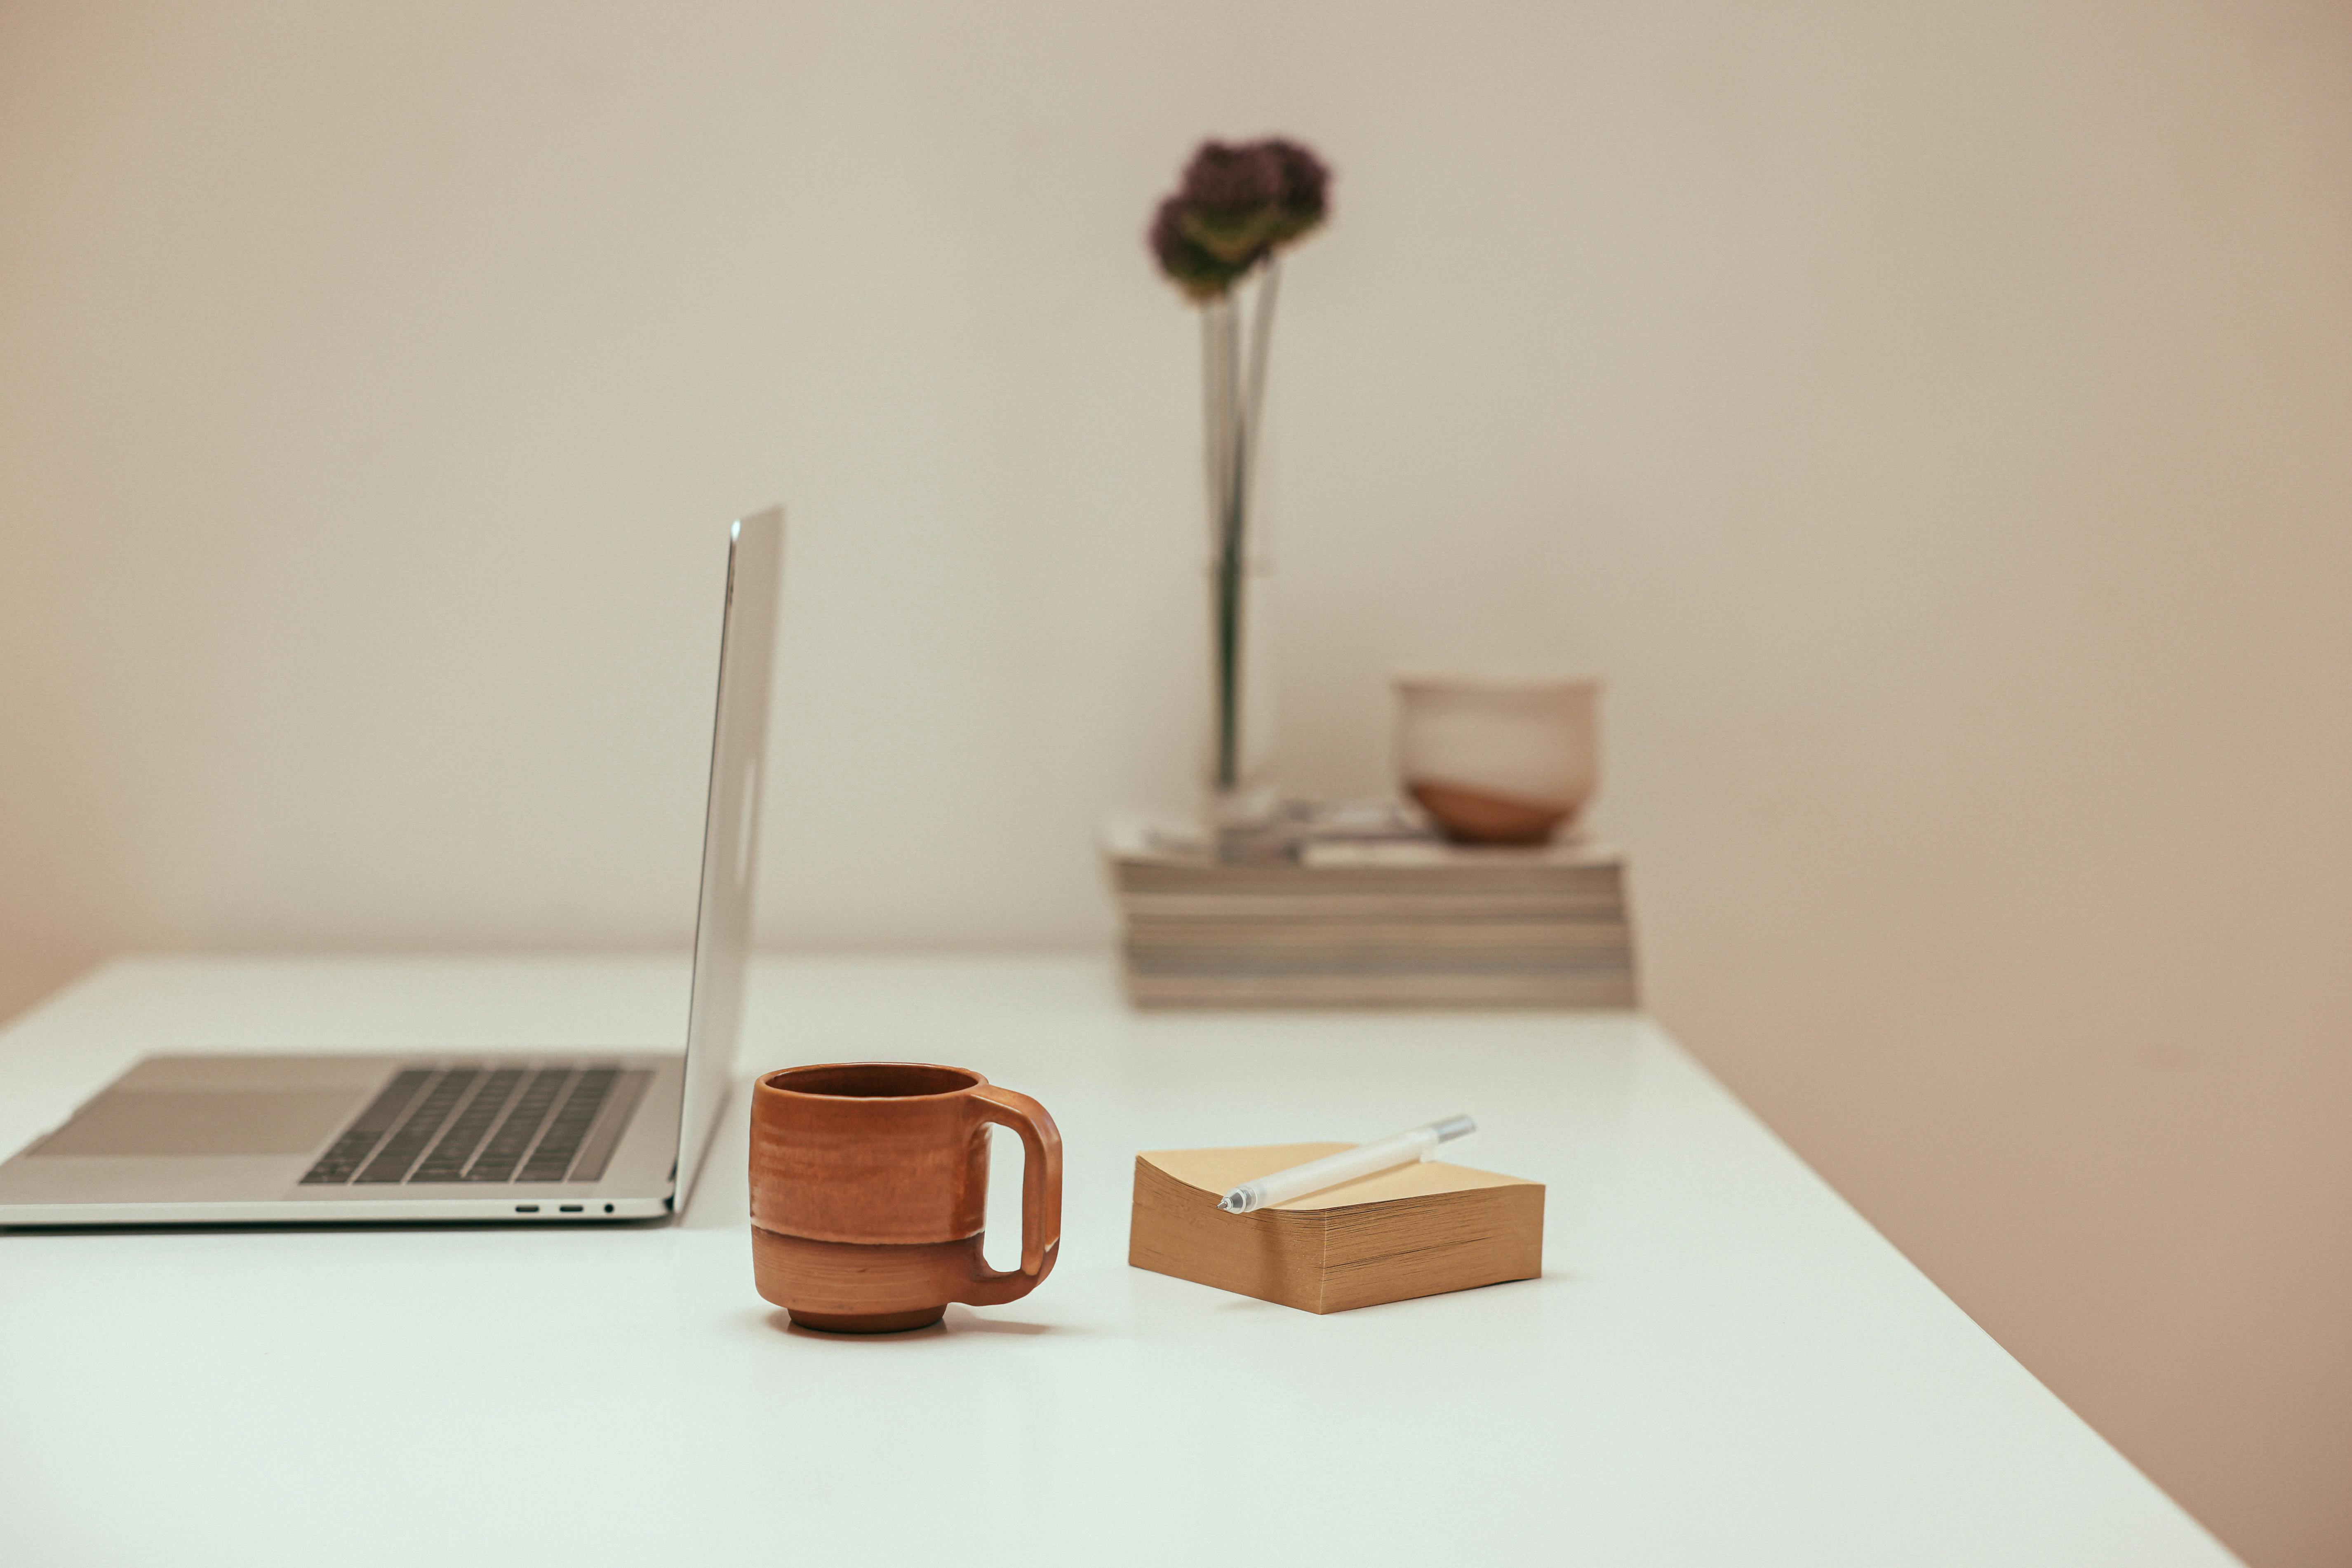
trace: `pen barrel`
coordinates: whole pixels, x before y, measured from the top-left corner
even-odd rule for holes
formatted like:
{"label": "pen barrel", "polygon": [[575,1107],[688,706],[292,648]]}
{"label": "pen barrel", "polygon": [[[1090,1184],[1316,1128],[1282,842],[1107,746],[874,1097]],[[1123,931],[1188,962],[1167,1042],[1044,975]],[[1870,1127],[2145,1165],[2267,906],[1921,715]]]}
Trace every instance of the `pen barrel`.
{"label": "pen barrel", "polygon": [[1424,1126],[1266,1176],[1245,1185],[1257,1189],[1258,1200],[1252,1207],[1271,1206],[1425,1158],[1440,1141],[1434,1130]]}
{"label": "pen barrel", "polygon": [[1429,1159],[1441,1144],[1475,1132],[1475,1122],[1468,1117],[1459,1115],[1237,1185],[1224,1195],[1217,1206],[1230,1213],[1246,1213],[1301,1197],[1395,1167]]}

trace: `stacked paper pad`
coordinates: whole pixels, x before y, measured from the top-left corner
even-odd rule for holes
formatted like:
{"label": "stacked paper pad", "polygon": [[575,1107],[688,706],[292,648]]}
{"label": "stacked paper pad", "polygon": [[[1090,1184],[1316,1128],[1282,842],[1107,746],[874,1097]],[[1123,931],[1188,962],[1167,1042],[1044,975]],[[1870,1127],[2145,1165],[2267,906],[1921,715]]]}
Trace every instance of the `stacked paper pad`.
{"label": "stacked paper pad", "polygon": [[1235,864],[1160,842],[1143,830],[1111,834],[1106,854],[1125,923],[1124,961],[1130,998],[1141,1008],[1239,1006],[1528,1006],[1618,1008],[1636,1005],[1635,974],[1621,856],[1599,846],[1576,843],[1529,850],[1457,847],[1432,841],[1305,843],[1296,859]]}
{"label": "stacked paper pad", "polygon": [[1129,1265],[1314,1312],[1325,1313],[1541,1276],[1544,1188],[1540,1184],[1433,1161],[1414,1163],[1245,1215],[1225,1214],[1216,1199],[1236,1184],[1349,1148],[1342,1142],[1267,1147],[1150,1152],[1137,1157],[1130,1229]]}

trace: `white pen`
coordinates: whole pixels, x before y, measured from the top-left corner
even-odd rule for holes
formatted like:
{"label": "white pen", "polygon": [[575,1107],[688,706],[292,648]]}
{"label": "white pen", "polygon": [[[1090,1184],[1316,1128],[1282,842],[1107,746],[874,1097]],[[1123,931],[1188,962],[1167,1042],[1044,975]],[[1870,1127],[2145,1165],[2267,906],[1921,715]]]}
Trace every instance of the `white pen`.
{"label": "white pen", "polygon": [[1242,1214],[1301,1197],[1367,1175],[1430,1158],[1441,1144],[1474,1133],[1476,1125],[1469,1116],[1458,1115],[1242,1184],[1226,1194],[1217,1205],[1228,1213]]}

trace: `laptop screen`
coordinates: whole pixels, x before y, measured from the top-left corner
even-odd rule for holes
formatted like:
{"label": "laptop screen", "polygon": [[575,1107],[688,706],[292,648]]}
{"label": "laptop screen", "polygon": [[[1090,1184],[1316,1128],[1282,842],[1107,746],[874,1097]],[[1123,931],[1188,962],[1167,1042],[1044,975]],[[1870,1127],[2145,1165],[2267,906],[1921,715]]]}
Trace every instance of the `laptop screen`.
{"label": "laptop screen", "polygon": [[766,725],[781,581],[782,512],[773,509],[739,521],[732,528],[694,956],[675,1199],[681,1210],[707,1149],[736,1066],[750,946]]}

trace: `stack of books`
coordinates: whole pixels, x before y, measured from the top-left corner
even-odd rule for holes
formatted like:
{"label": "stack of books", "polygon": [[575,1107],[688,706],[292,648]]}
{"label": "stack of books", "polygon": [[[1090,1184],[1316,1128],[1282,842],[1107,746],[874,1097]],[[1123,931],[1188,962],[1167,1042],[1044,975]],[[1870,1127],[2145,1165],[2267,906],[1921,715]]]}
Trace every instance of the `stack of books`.
{"label": "stack of books", "polygon": [[1128,827],[1107,836],[1106,858],[1123,918],[1125,973],[1130,999],[1140,1008],[1308,1006],[1626,1008],[1638,1005],[1622,856],[1600,846],[1577,841],[1537,849],[1467,848],[1426,839],[1318,841],[1308,836],[1285,858],[1234,864],[1146,828]]}

